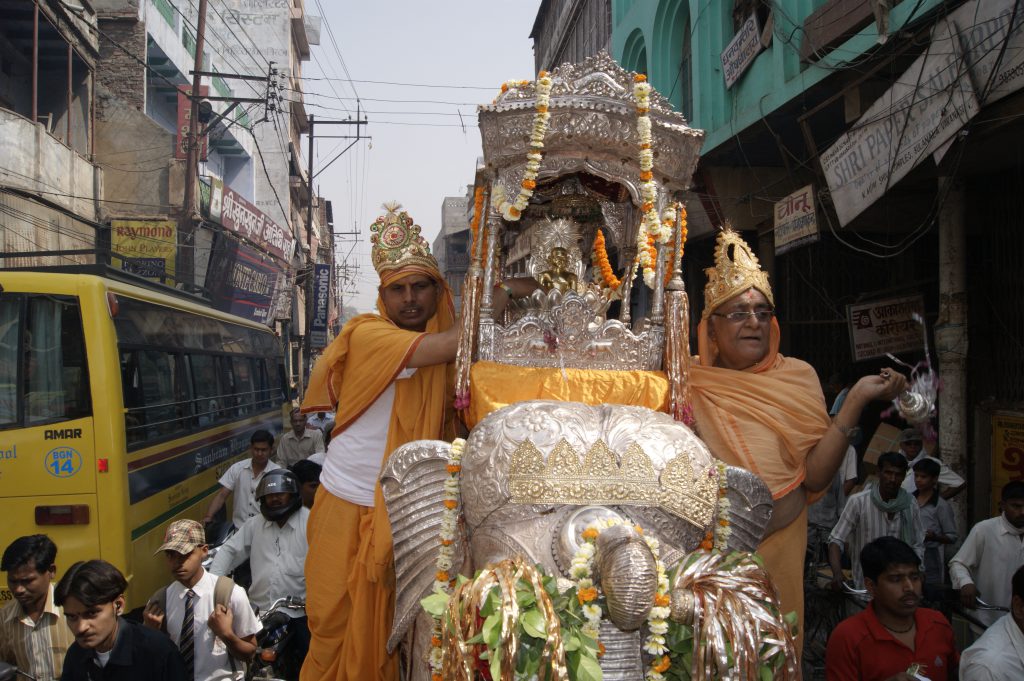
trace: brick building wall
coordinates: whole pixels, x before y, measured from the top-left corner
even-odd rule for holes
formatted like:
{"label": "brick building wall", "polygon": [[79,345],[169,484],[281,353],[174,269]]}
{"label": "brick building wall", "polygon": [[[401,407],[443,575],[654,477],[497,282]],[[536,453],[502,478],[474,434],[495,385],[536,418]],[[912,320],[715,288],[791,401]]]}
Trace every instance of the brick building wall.
{"label": "brick building wall", "polygon": [[[100,19],[100,62],[96,74],[98,83],[107,93],[117,99],[113,100],[108,96],[99,97],[97,103],[97,115],[103,117],[105,107],[129,105],[140,111],[145,111],[146,75],[144,63],[139,62],[146,60],[146,24],[133,16],[127,17],[105,17]],[[127,50],[130,55],[112,43],[111,39]],[[139,60],[134,59],[132,55],[137,56]]]}

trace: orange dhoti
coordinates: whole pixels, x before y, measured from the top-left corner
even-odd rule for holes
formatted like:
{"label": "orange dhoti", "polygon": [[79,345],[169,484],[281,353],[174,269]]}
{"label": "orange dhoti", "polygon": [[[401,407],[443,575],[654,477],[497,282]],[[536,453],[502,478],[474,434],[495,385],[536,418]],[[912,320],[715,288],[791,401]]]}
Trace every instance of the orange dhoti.
{"label": "orange dhoti", "polygon": [[385,646],[392,624],[394,608],[394,581],[385,577],[378,580],[374,575],[372,548],[374,509],[357,505],[334,496],[321,486],[318,490],[307,528],[309,547],[305,568],[307,587],[307,613],[311,630],[318,633],[313,637],[300,677],[300,681],[393,681],[398,678],[398,655],[387,655]]}

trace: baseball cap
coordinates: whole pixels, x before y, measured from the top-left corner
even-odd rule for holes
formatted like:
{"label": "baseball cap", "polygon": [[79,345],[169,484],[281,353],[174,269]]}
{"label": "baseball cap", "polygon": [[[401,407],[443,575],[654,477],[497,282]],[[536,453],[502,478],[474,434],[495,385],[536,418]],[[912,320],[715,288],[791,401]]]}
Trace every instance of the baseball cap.
{"label": "baseball cap", "polygon": [[165,533],[164,542],[154,554],[169,550],[185,555],[190,553],[198,546],[206,544],[205,535],[203,527],[199,522],[189,519],[181,519],[173,522],[169,525]]}
{"label": "baseball cap", "polygon": [[915,428],[908,428],[903,430],[900,434],[898,442],[901,444],[908,442],[923,442],[923,438],[921,432]]}

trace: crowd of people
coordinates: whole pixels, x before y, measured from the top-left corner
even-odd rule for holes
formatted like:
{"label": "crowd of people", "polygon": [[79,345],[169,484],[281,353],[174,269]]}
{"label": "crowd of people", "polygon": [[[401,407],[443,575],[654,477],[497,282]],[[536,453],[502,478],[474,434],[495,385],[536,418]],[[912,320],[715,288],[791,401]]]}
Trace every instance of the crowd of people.
{"label": "crowd of people", "polygon": [[[412,440],[450,439],[456,434],[451,389],[458,334],[450,291],[417,227],[407,214],[393,207],[373,225],[373,264],[380,278],[378,313],[353,317],[315,364],[301,408],[290,413],[290,429],[277,443],[267,430],[252,434],[251,456],[227,469],[202,521],[178,520],[169,525],[161,548],[172,581],[149,602],[139,624],[124,617],[126,578],[102,559],[75,563],[55,585],[57,547],[43,535],[18,538],[2,555],[14,602],[0,611],[0,658],[41,679],[241,679],[244,662],[254,655],[259,624],[252,613],[288,596],[305,600],[306,610],[293,612],[302,681],[396,680],[399,672],[398,656],[386,653],[395,600],[390,526],[377,477],[389,452]],[[869,602],[834,629],[827,646],[826,672],[828,679],[1021,679],[1024,669],[1024,481],[1003,487],[1001,515],[973,526],[949,561],[944,552],[960,538],[946,499],[964,490],[964,479],[924,451],[921,433],[909,428],[899,436],[899,449],[877,457],[877,480],[846,499],[857,483],[856,440],[863,410],[872,401],[890,401],[906,388],[906,377],[890,368],[846,382],[830,413],[817,375],[809,364],[782,354],[771,286],[748,245],[728,229],[720,235],[697,335],[699,355],[690,373],[691,404],[703,439],[724,462],[757,472],[771,491],[775,507],[759,551],[778,589],[783,610],[803,614],[804,564],[810,514],[815,530],[825,529],[834,587],[843,588],[843,555],[851,563],[853,586],[866,592]],[[921,605],[943,593],[947,584],[957,590],[967,612],[974,612],[983,635],[960,655],[946,615]],[[232,498],[235,533],[219,548],[208,570],[202,566],[209,553],[204,528]],[[498,315],[510,298],[528,296],[539,283],[522,277],[495,284],[493,308]],[[982,602],[1008,612],[977,611]]]}

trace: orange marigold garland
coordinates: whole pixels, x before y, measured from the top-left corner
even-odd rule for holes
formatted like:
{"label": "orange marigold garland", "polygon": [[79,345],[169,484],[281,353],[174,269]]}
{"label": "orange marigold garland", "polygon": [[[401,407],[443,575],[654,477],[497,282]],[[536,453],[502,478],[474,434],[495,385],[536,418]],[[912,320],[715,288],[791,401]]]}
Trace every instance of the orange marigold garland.
{"label": "orange marigold garland", "polygon": [[[470,225],[472,237],[472,243],[470,251],[471,259],[477,248],[478,240],[485,237],[479,234],[484,200],[484,187],[477,187],[474,192],[474,210]],[[481,262],[485,262],[487,254],[487,244],[485,239],[482,243]]]}

